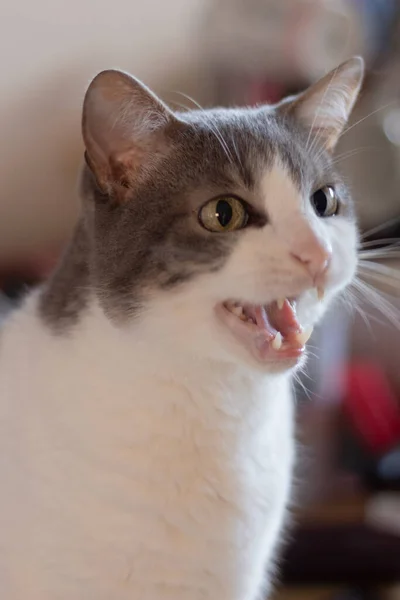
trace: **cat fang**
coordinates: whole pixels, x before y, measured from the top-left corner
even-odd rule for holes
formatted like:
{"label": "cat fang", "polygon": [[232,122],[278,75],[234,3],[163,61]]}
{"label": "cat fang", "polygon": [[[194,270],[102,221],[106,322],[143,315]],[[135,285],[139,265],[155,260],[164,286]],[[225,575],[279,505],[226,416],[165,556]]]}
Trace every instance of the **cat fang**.
{"label": "cat fang", "polygon": [[[297,318],[296,311],[296,299],[279,299],[266,305],[259,305],[229,301],[217,306],[216,312],[219,318],[242,344],[247,347],[256,359],[262,362],[300,358],[304,352],[305,346],[313,331],[313,327],[302,327]],[[317,298],[322,299],[324,295],[324,289],[317,289]]]}

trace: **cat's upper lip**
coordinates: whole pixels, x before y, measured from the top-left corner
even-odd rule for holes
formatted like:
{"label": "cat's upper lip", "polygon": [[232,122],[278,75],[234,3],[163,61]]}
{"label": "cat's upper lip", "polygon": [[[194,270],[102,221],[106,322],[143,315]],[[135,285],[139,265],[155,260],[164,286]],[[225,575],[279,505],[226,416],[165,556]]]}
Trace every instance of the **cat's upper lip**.
{"label": "cat's upper lip", "polygon": [[216,309],[218,317],[231,331],[236,338],[245,346],[258,361],[266,362],[299,357],[304,352],[305,346],[312,332],[312,328],[303,329],[297,318],[295,299],[282,299],[265,305],[235,302],[229,301],[219,304]]}

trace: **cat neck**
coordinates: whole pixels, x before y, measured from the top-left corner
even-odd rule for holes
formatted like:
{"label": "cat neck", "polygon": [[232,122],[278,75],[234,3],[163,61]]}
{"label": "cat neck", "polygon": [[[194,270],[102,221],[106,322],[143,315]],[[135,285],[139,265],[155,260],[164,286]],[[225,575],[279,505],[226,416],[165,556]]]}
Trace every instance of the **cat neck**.
{"label": "cat neck", "polygon": [[87,232],[81,220],[76,227],[70,243],[57,269],[43,287],[40,293],[38,303],[39,315],[47,326],[57,332],[62,332],[76,324],[87,307],[91,297],[89,270],[89,261],[90,249]]}
{"label": "cat neck", "polygon": [[114,324],[105,314],[98,302],[92,300],[87,312],[75,334],[76,342],[90,348],[97,348],[99,357],[108,365],[108,370],[117,375],[120,381],[125,380],[128,387],[132,385],[133,380],[150,381],[164,385],[173,382],[184,388],[190,389],[192,393],[202,395],[214,395],[216,390],[223,395],[241,391],[247,403],[249,394],[259,389],[268,390],[275,394],[290,386],[291,377],[289,372],[281,373],[266,373],[262,368],[250,367],[248,364],[207,353],[198,349],[195,337],[189,332],[186,341],[181,337],[168,336],[164,329],[157,340],[158,321],[153,327],[153,318],[150,313],[147,318],[123,326]]}

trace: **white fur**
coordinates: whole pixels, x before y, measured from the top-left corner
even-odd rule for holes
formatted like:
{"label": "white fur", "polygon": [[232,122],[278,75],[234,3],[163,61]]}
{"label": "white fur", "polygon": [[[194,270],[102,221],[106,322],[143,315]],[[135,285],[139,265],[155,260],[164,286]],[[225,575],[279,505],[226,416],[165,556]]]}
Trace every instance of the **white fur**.
{"label": "white fur", "polygon": [[[301,226],[302,236],[324,236],[334,249],[328,285],[328,297],[350,280],[354,266],[355,228],[340,217],[322,222],[305,210],[305,199],[298,198],[280,164],[260,191],[260,198],[273,213],[274,205],[286,207],[280,218],[278,209],[274,227],[246,231],[222,272],[202,276],[179,291],[155,295],[137,320],[120,327],[110,324],[95,300],[77,326],[68,335],[55,336],[39,321],[35,294],[9,320],[0,339],[0,479],[0,580],[1,596],[10,600],[217,600],[255,600],[269,582],[268,571],[288,503],[294,450],[290,372],[266,371],[245,354],[214,316],[215,303],[233,297],[262,303],[284,295],[302,294],[299,310],[304,319],[314,322],[321,312],[302,266],[287,258]],[[347,254],[343,265],[343,245]]]}

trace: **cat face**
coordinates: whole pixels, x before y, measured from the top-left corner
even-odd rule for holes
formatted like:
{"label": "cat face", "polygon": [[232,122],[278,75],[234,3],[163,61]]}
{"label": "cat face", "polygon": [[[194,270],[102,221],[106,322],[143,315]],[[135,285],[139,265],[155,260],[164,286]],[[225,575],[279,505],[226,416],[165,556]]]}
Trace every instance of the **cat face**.
{"label": "cat face", "polygon": [[176,348],[191,341],[196,353],[214,358],[243,361],[272,370],[289,368],[299,362],[312,326],[319,320],[330,300],[352,280],[356,266],[357,234],[350,195],[333,167],[331,153],[356,98],[362,77],[362,61],[354,58],[300,96],[285,101],[278,106],[227,110],[219,109],[172,114],[149,90],[127,75],[112,71],[101,73],[92,83],[85,98],[83,125],[87,162],[82,181],[87,226],[92,247],[91,275],[102,307],[112,320],[144,329],[159,344],[172,339]]}

